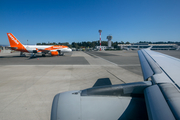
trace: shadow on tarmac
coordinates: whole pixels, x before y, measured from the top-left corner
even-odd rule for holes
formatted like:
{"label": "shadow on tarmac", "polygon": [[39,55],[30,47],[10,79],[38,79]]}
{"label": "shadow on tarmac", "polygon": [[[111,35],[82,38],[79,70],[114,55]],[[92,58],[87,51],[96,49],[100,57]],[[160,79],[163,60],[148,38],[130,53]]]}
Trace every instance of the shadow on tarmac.
{"label": "shadow on tarmac", "polygon": [[0,56],[0,58],[15,58],[24,57],[26,56]]}

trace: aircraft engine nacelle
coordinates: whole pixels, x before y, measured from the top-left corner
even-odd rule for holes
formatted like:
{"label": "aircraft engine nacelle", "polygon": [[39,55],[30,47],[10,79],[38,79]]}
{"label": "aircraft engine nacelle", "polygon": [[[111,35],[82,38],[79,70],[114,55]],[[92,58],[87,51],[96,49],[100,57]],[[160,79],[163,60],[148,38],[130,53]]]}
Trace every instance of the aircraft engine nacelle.
{"label": "aircraft engine nacelle", "polygon": [[147,114],[145,102],[143,93],[144,89],[150,86],[152,82],[149,81],[145,82],[141,82],[124,84],[116,85],[111,85],[95,87],[83,90],[73,91],[66,92],[57,94],[54,98],[52,106],[51,115],[51,120],[125,120],[130,119],[137,120],[141,119],[145,120],[148,119]]}
{"label": "aircraft engine nacelle", "polygon": [[58,56],[59,54],[59,52],[57,51],[51,51],[51,55],[54,56]]}

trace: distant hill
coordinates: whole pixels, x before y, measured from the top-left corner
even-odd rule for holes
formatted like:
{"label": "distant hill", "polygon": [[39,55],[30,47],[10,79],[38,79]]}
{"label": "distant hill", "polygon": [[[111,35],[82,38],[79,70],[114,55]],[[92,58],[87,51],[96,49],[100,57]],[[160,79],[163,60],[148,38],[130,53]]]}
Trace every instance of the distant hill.
{"label": "distant hill", "polygon": [[6,47],[4,46],[10,46],[8,45],[4,45],[0,44],[0,46]]}

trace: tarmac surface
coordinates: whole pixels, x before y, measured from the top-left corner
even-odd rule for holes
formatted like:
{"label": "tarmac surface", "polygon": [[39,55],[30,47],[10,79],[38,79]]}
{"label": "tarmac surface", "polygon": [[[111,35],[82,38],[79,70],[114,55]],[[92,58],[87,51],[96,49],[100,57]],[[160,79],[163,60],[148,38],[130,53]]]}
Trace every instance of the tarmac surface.
{"label": "tarmac surface", "polygon": [[[20,57],[18,53],[4,54],[0,53],[0,113],[0,120],[49,120],[50,118],[52,101],[54,97],[57,93],[73,90],[80,90],[92,87],[97,80],[101,78],[109,78],[113,84],[119,84],[132,82],[143,81],[143,79],[137,51],[89,51],[85,52],[79,51],[74,51],[70,54],[66,54],[65,56],[45,57],[38,56],[35,58],[30,59],[27,57]],[[180,51],[160,51],[168,54],[178,58],[180,57]]]}
{"label": "tarmac surface", "polygon": [[67,53],[66,56],[51,56],[43,57],[39,55],[38,55],[34,58],[30,58],[29,56],[25,57],[26,56],[20,56],[20,54],[18,53],[12,53],[11,56],[0,56],[0,65],[65,65],[63,64],[68,65],[73,65],[71,64],[78,65],[82,65],[89,64],[87,60],[83,57],[79,56],[80,57],[71,57],[72,53]]}

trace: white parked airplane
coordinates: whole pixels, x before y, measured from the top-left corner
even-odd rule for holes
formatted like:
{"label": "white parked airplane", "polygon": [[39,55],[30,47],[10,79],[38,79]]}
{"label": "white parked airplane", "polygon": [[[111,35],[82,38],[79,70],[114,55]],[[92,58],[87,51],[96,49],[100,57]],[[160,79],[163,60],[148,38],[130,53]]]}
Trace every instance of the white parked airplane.
{"label": "white parked airplane", "polygon": [[131,120],[166,120],[179,120],[180,118],[180,60],[176,58],[163,54],[146,49],[138,51],[140,61],[143,74],[144,80],[143,82],[129,83],[126,84],[112,85],[108,82],[100,87],[97,83],[91,88],[83,90],[72,91],[60,93],[55,96],[53,101],[51,113],[51,120]]}
{"label": "white parked airplane", "polygon": [[8,39],[9,39],[10,47],[13,50],[20,51],[22,56],[23,51],[24,52],[31,53],[31,57],[37,56],[35,55],[38,53],[42,53],[43,56],[45,56],[45,54],[50,53],[52,56],[63,55],[65,54],[63,53],[72,52],[72,49],[68,48],[67,46],[61,45],[24,45],[20,43],[12,33],[7,33]]}

